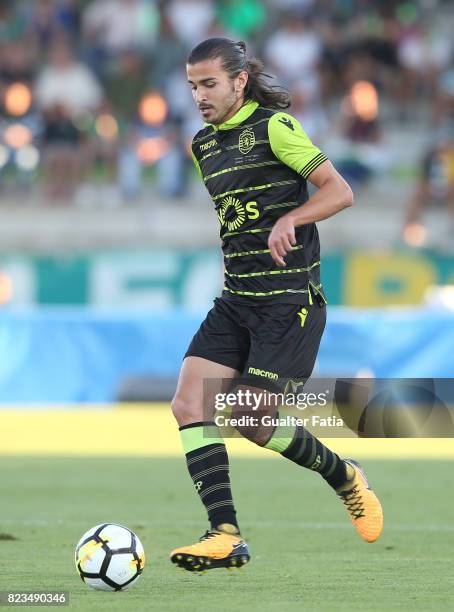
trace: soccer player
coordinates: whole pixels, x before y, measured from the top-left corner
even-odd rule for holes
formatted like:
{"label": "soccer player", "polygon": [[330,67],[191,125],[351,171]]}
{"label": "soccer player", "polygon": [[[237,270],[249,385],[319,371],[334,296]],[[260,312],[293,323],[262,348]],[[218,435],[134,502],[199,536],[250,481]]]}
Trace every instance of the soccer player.
{"label": "soccer player", "polygon": [[[192,153],[195,165],[208,190],[218,215],[225,270],[225,287],[192,340],[185,356],[172,406],[180,431],[188,469],[196,490],[206,509],[211,527],[197,543],[172,550],[170,557],[173,563],[192,572],[221,567],[238,567],[250,560],[248,546],[240,533],[230,485],[228,457],[223,440],[213,418],[215,394],[224,390],[225,381],[234,382],[242,391],[275,390],[286,380],[306,381],[312,372],[325,324],[326,302],[320,281],[319,240],[315,223],[332,216],[352,204],[352,190],[322,152],[312,144],[296,119],[283,111],[290,106],[289,93],[270,83],[259,60],[247,58],[245,43],[223,38],[211,38],[195,47],[188,58],[187,74],[194,98],[205,124],[192,141]],[[344,504],[359,535],[367,542],[374,542],[382,532],[383,518],[381,506],[358,463],[342,459],[301,426],[295,425],[291,432],[283,432],[280,427],[250,427],[239,431],[253,442],[280,454],[294,463],[317,472],[334,490]],[[309,199],[307,190],[308,180],[318,189]]]}

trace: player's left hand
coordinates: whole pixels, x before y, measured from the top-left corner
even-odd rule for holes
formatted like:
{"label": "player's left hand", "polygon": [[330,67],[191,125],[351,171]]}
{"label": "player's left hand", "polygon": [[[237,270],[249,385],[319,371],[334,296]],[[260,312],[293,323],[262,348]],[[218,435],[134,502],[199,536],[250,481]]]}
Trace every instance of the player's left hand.
{"label": "player's left hand", "polygon": [[281,267],[285,267],[286,263],[284,260],[285,255],[289,252],[296,243],[295,228],[292,219],[286,215],[283,215],[275,224],[268,238],[268,244],[271,256],[277,265]]}

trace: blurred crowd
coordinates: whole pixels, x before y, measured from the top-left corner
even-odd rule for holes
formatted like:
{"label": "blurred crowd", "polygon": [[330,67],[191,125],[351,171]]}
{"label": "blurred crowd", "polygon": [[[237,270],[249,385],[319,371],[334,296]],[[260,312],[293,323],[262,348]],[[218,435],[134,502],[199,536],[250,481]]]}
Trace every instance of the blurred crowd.
{"label": "blurred crowd", "polygon": [[[163,197],[185,197],[192,169],[188,149],[191,137],[201,127],[186,80],[185,61],[190,49],[206,37],[226,36],[247,41],[249,52],[263,58],[267,68],[293,95],[292,113],[299,118],[309,135],[322,147],[335,129],[348,149],[338,151],[340,168],[350,180],[362,183],[383,166],[386,155],[380,147],[383,128],[383,107],[390,109],[393,121],[412,122],[414,110],[424,105],[427,124],[441,134],[454,117],[454,11],[450,0],[222,0],[0,0],[0,189],[41,189],[47,202],[86,201],[88,185],[97,181],[113,187],[104,197],[113,202],[129,202],[139,197],[148,176]],[[409,221],[413,222],[421,206],[415,202]],[[444,137],[443,150],[454,145]],[[439,151],[440,146],[433,142],[430,147]]]}

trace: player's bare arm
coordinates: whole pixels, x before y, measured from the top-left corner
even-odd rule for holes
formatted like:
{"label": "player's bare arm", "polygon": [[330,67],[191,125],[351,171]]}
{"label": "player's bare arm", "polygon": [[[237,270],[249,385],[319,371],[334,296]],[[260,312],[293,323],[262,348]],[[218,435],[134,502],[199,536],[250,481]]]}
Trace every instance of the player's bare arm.
{"label": "player's bare arm", "polygon": [[304,204],[281,217],[275,224],[268,240],[271,256],[278,266],[285,267],[286,265],[284,258],[296,243],[295,227],[324,220],[340,212],[344,209],[351,206],[353,202],[353,193],[349,185],[336,170],[329,159],[312,172],[308,180],[319,189]]}

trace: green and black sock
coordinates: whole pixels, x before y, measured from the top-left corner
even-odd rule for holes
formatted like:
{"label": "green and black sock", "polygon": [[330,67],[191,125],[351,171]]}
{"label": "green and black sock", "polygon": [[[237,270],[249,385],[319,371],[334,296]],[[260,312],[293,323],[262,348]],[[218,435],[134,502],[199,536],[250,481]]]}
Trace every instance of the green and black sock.
{"label": "green and black sock", "polygon": [[197,492],[208,513],[208,518],[213,529],[223,524],[234,525],[239,531],[231,491],[228,456],[225,445],[217,427],[214,423],[199,422],[179,427],[183,446],[186,456],[187,466]]}
{"label": "green and black sock", "polygon": [[271,437],[264,447],[275,451],[298,465],[302,466],[317,472],[326,480],[329,485],[336,489],[344,484],[347,479],[346,464],[341,460],[339,456],[324,445],[306,429],[304,427],[295,425],[291,428],[277,426]]}

